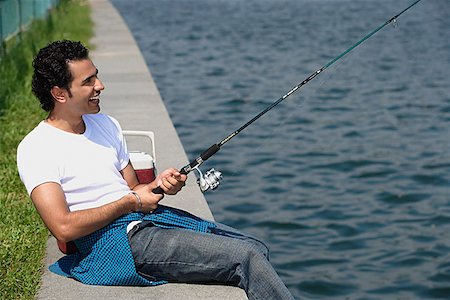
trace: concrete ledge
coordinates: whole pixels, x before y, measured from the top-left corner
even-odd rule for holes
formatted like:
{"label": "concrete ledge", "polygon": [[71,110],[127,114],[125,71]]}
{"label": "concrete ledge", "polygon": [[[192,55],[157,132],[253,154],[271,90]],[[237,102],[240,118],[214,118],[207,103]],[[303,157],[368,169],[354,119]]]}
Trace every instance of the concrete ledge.
{"label": "concrete ledge", "polygon": [[[121,17],[108,0],[89,0],[93,10],[93,19],[95,23],[95,37],[92,41],[96,48],[90,54],[99,71],[99,75],[106,87],[101,99],[102,112],[109,114],[118,119],[124,129],[131,130],[146,130],[155,132],[157,165],[157,169],[161,170],[173,166],[179,168],[187,164],[188,160],[178,136],[140,51],[128,29]],[[235,287],[220,285],[170,284],[154,287],[110,287],[85,285],[73,280],[51,273],[47,267],[63,256],[57,247],[55,238],[51,237],[47,244],[47,255],[45,259],[45,266],[40,289],[37,295],[37,299],[110,299],[157,299],[161,300],[186,299],[247,299],[243,290]],[[167,197],[163,200],[163,204],[183,209],[205,219],[213,220],[213,216],[203,196],[196,185],[194,176],[190,176],[186,186],[182,193],[173,197]],[[130,145],[130,148],[142,145]]]}
{"label": "concrete ledge", "polygon": [[[206,299],[216,300],[219,299],[247,299],[243,290],[235,287],[214,285],[180,284],[168,284],[159,286],[151,287],[93,286],[82,284],[72,279],[67,278],[51,273],[46,269],[42,278],[42,285],[36,299],[49,300],[64,300],[75,299],[79,300],[108,299],[108,300],[119,299],[137,300],[142,299],[175,300],[173,299]],[[47,255],[45,263],[47,267],[62,256],[57,247],[56,241],[53,237],[48,240],[47,247]]]}

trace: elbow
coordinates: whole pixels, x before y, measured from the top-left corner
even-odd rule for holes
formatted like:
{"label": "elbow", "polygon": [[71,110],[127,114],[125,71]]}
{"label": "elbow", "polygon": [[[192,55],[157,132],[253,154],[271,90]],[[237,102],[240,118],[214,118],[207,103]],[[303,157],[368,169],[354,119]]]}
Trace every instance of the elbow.
{"label": "elbow", "polygon": [[74,234],[71,231],[69,226],[65,225],[60,225],[59,227],[52,231],[53,236],[59,241],[63,243],[66,243],[74,240],[75,238]]}

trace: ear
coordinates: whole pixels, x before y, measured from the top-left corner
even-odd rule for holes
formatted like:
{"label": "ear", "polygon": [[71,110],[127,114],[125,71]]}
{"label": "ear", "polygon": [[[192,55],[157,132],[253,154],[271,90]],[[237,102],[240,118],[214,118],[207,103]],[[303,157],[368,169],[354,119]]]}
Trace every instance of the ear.
{"label": "ear", "polygon": [[62,103],[66,102],[66,90],[57,86],[53,86],[50,91],[54,99],[58,102]]}

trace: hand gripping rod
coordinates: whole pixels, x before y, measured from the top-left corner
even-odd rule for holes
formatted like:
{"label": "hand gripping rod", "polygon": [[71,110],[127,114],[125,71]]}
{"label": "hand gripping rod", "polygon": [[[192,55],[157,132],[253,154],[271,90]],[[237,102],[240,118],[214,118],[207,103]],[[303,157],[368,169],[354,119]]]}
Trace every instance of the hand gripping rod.
{"label": "hand gripping rod", "polygon": [[[222,146],[246,128],[269,111],[287,98],[299,89],[336,62],[337,61],[349,53],[376,33],[389,24],[396,21],[397,18],[422,0],[417,0],[399,13],[380,25],[349,48],[331,60],[322,67],[314,72],[280,98],[274,102],[246,123],[218,143],[211,146],[195,159],[185,166],[181,168],[180,173],[183,174],[189,174],[193,169],[198,167],[220,150]],[[159,186],[151,191],[157,194],[161,194],[164,192]]]}

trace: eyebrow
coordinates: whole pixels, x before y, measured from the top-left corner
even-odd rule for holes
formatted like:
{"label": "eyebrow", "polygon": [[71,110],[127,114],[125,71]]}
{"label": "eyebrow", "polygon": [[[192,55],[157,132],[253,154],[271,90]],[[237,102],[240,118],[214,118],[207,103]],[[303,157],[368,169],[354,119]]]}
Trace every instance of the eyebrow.
{"label": "eyebrow", "polygon": [[98,75],[98,70],[97,68],[95,74],[92,75],[88,77],[82,81],[82,84],[85,84],[89,82],[92,78]]}

